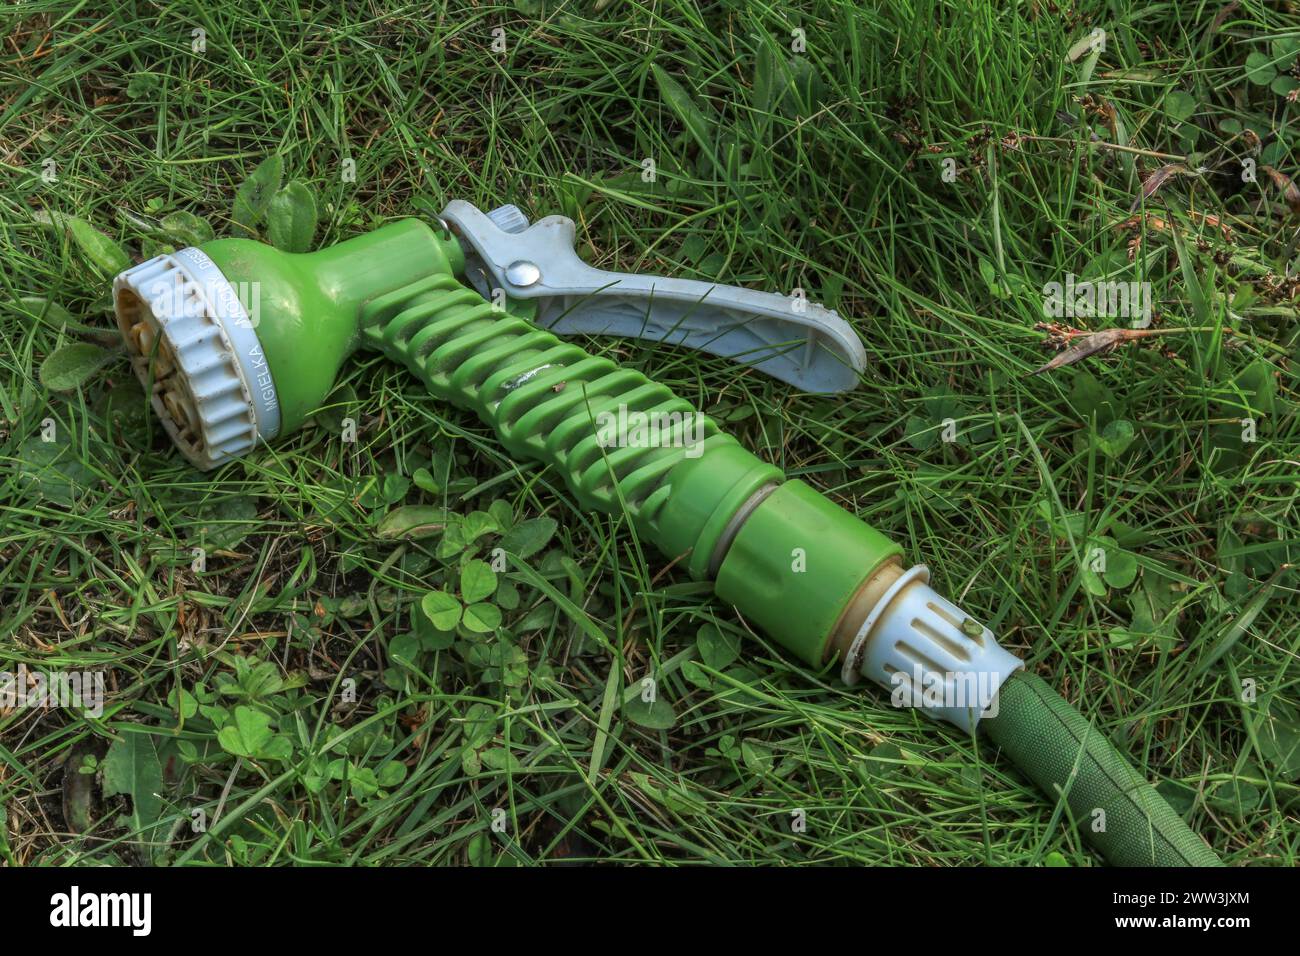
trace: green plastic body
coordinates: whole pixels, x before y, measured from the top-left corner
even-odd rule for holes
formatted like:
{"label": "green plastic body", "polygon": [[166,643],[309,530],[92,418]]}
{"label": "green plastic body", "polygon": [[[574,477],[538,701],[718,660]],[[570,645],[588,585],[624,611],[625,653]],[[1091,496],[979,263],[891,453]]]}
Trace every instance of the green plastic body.
{"label": "green plastic body", "polygon": [[844,612],[863,584],[883,563],[900,555],[901,549],[884,536],[799,480],[784,482],[764,500],[740,528],[718,572],[715,588],[721,598],[739,607],[749,620],[811,665],[819,667],[832,656],[828,644]]}
{"label": "green plastic body", "polygon": [[418,220],[403,220],[313,253],[289,254],[252,239],[220,239],[200,246],[233,284],[253,320],[270,368],[281,407],[281,435],[297,430],[329,392],[345,359],[359,345],[358,318],[363,303],[435,272],[449,275],[463,268],[463,255],[456,239],[439,235]]}

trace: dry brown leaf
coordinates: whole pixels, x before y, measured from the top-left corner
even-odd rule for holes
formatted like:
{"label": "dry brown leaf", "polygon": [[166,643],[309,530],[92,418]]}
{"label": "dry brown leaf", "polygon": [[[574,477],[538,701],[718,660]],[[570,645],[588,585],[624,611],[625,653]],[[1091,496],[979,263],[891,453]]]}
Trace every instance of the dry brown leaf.
{"label": "dry brown leaf", "polygon": [[1100,104],[1101,113],[1104,117],[1111,136],[1111,142],[1121,145],[1127,145],[1120,142],[1119,121],[1117,109],[1109,100],[1101,99]]}
{"label": "dry brown leaf", "polygon": [[1092,355],[1112,349],[1122,341],[1127,330],[1120,328],[1114,328],[1089,334],[1078,339],[1074,344],[1060,352],[1049,361],[1029,374],[1030,377],[1049,371],[1076,363]]}
{"label": "dry brown leaf", "polygon": [[1291,177],[1268,165],[1260,165],[1260,169],[1267,173],[1274,186],[1281,192],[1293,215],[1300,215],[1300,190]]}
{"label": "dry brown leaf", "polygon": [[[1190,209],[1186,214],[1194,220],[1198,220],[1204,225],[1220,230],[1224,239],[1232,242],[1234,235],[1233,229],[1227,225],[1216,215],[1200,213]],[[1149,228],[1159,232],[1167,232],[1172,230],[1173,224],[1156,215],[1149,214],[1145,215],[1145,225]],[[1135,228],[1142,224],[1144,217],[1139,215],[1130,217],[1116,224],[1116,228],[1127,231]],[[1180,230],[1180,234],[1186,235],[1186,230]]]}
{"label": "dry brown leaf", "polygon": [[1145,200],[1150,200],[1167,180],[1176,176],[1191,173],[1184,163],[1171,163],[1162,166],[1153,172],[1144,180],[1139,194],[1133,201],[1130,208],[1131,212],[1137,210]]}
{"label": "dry brown leaf", "polygon": [[[1075,331],[1064,332],[1072,339],[1073,343],[1026,377],[1030,377],[1062,367],[1074,364],[1090,356],[1112,350],[1119,345],[1144,338],[1195,331],[1191,329],[1137,329],[1120,327],[1085,334]],[[1062,333],[1056,328],[1057,341]]]}

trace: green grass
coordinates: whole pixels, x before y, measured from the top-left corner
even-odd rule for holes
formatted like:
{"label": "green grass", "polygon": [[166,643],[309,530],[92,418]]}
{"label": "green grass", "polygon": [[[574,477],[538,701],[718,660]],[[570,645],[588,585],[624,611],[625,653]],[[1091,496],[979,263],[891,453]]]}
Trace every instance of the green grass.
{"label": "green grass", "polygon": [[[74,391],[47,391],[36,371],[61,343],[113,340],[108,272],[37,210],[82,217],[142,259],[162,248],[137,223],[184,209],[227,235],[234,190],[271,153],[317,196],[317,247],[457,198],[572,216],[593,264],[791,292],[796,286],[853,319],[872,367],[856,392],[816,399],[712,357],[606,338],[586,344],[667,384],[727,425],[753,451],[825,491],[930,565],[935,581],[1110,735],[1230,863],[1294,866],[1300,856],[1300,682],[1297,586],[1297,222],[1267,172],[1243,184],[1239,165],[1259,134],[1258,164],[1296,175],[1297,104],[1247,75],[1246,58],[1297,34],[1293,3],[1171,3],[1022,4],[1017,15],[984,0],[692,4],[338,5],[328,14],[294,3],[70,4],[35,0],[0,12],[0,282],[0,669],[105,669],[111,694],[101,721],[63,710],[0,709],[0,857],[12,864],[84,862],[293,863],[619,862],[1096,865],[1062,815],[991,748],[792,661],[707,592],[635,545],[624,521],[578,510],[557,476],[506,456],[476,420],[431,401],[408,374],[372,355],[351,360],[329,411],[275,448],[206,476],[189,469],[147,417],[126,363],[118,357]],[[550,517],[557,533],[490,601],[504,611],[499,639],[412,638],[412,612],[426,592],[455,582],[459,560],[489,555],[496,531],[462,548],[377,540],[376,522],[398,499],[491,513],[498,525]],[[1162,335],[1031,378],[1045,360],[1041,286],[1068,274],[1151,281]],[[1176,157],[1197,174],[1170,176],[1126,229],[1142,178]],[[252,757],[214,724],[274,716]],[[1095,542],[1138,570],[1102,582],[1082,569]],[[1107,30],[1105,50],[1067,63],[1065,53],[1095,26]],[[653,675],[673,714],[637,706],[642,678]],[[679,82],[690,105],[667,101],[653,65]],[[342,412],[359,420],[359,444],[339,441]],[[190,547],[210,548],[205,571],[191,570]],[[790,53],[792,29],[805,30],[807,53]],[[1241,441],[1243,416],[1257,421],[1258,441]],[[206,30],[206,53],[192,53],[193,28]]]}

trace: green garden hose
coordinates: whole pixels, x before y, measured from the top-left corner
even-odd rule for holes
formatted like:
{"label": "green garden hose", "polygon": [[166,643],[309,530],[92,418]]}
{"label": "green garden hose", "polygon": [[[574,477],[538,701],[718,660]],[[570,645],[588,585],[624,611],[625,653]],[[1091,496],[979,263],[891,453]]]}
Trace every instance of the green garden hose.
{"label": "green garden hose", "polygon": [[[584,508],[630,518],[639,533],[797,657],[818,669],[836,660],[846,683],[866,677],[892,690],[894,698],[968,731],[980,728],[1054,799],[1064,793],[1076,824],[1112,864],[1207,865],[1219,862],[1211,851],[1084,719],[1000,647],[991,632],[930,588],[925,567],[903,568],[900,547],[822,495],[758,458],[664,386],[567,342],[538,324],[537,290],[550,288],[573,309],[587,300],[561,279],[587,267],[572,262],[494,261],[492,249],[538,250],[573,224],[556,216],[528,228],[514,214],[489,222],[478,213],[493,245],[407,219],[316,253],[293,256],[249,240],[219,240],[154,259],[121,273],[114,282],[115,312],[134,364],[169,435],[195,466],[213,468],[297,428],[325,398],[346,356],[358,346],[376,349],[410,369],[436,398],[477,413],[511,454],[553,467]],[[466,286],[468,256],[478,254],[481,270],[508,287],[504,309]],[[654,440],[632,440],[623,430],[628,420],[657,423]],[[598,313],[623,322],[637,301],[619,300]],[[751,315],[754,327],[780,320],[760,302]],[[729,315],[749,304],[743,289],[729,291]],[[825,328],[810,332],[804,355],[812,356]],[[668,310],[675,322],[689,318],[689,310]],[[725,332],[741,342],[745,328]]]}
{"label": "green garden hose", "polygon": [[984,717],[979,726],[1000,749],[1047,794],[1066,801],[1075,823],[1088,835],[1094,847],[1114,866],[1221,866],[1219,858],[1093,725],[1037,676],[1021,671],[1011,677],[1001,686],[998,715]]}

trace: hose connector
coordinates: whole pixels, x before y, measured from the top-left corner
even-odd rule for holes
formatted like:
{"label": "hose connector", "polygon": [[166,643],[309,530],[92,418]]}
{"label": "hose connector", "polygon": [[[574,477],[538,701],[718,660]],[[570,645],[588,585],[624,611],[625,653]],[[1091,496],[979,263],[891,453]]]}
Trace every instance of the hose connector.
{"label": "hose connector", "polygon": [[1024,663],[1000,646],[991,631],[929,587],[929,569],[919,564],[898,575],[879,598],[858,629],[844,656],[841,677],[850,686],[864,676],[891,690],[891,699],[897,706],[918,706],[968,732],[985,716],[996,716],[999,690],[1006,679]]}

